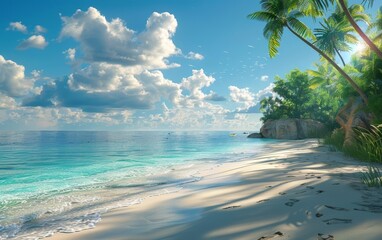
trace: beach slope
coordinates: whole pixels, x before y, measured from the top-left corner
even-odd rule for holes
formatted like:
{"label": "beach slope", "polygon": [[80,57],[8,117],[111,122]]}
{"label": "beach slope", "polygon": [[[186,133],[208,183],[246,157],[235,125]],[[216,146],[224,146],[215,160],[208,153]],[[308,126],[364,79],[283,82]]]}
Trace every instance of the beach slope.
{"label": "beach slope", "polygon": [[102,221],[93,229],[69,234],[59,233],[49,238],[54,240],[77,239],[186,239],[296,239],[357,239],[372,240],[382,239],[382,190],[374,188],[369,188],[360,182],[359,173],[366,169],[367,164],[345,157],[342,153],[330,151],[328,147],[318,144],[317,140],[299,140],[282,142],[269,145],[264,152],[250,159],[227,163],[200,171],[201,181],[185,184],[179,191],[157,196],[147,197],[139,204],[111,211],[102,216]]}

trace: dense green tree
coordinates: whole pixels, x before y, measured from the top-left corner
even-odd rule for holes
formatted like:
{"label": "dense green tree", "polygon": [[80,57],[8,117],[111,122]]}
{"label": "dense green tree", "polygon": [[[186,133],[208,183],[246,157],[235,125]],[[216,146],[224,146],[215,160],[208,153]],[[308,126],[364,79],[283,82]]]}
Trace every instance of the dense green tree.
{"label": "dense green tree", "polygon": [[310,78],[309,81],[311,90],[312,89],[316,89],[320,87],[324,89],[329,92],[329,93],[338,95],[337,90],[336,92],[336,87],[338,83],[336,80],[338,77],[334,69],[325,59],[321,59],[320,63],[316,63],[314,64],[315,68],[313,71],[313,69],[307,70],[307,72]]}
{"label": "dense green tree", "polygon": [[295,118],[306,118],[318,120],[331,127],[335,126],[335,115],[341,103],[342,102],[334,98],[332,94],[323,88],[318,88],[314,89],[310,88],[310,78],[307,72],[302,72],[299,70],[292,70],[284,79],[277,77],[275,81],[275,86],[273,90],[278,96],[275,98],[269,97],[264,99],[260,102],[261,106],[261,110],[264,114],[263,121],[270,119]]}
{"label": "dense green tree", "polygon": [[375,54],[371,54],[367,52],[361,55],[355,55],[352,59],[352,63],[364,85],[364,89],[366,89],[367,93],[370,97],[370,104],[368,105],[368,109],[373,115],[373,122],[377,124],[382,124],[382,60],[378,58]]}

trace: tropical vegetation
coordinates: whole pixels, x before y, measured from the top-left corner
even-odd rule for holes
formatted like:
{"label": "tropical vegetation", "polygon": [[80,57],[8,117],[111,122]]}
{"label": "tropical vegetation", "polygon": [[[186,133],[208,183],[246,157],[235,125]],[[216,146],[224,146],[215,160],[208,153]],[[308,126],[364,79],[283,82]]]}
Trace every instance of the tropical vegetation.
{"label": "tropical vegetation", "polygon": [[311,88],[312,80],[308,72],[302,72],[296,68],[286,75],[285,79],[276,76],[274,91],[276,93],[276,97],[267,97],[261,100],[260,104],[260,108],[264,115],[262,119],[264,122],[269,119],[295,118],[306,119],[314,119],[326,124],[329,129],[333,129],[338,126],[335,121],[336,112],[338,111],[342,101],[339,96],[332,95],[332,90],[328,87]]}
{"label": "tropical vegetation", "polygon": [[[285,30],[290,31],[298,40],[303,42],[319,54],[320,58],[311,70],[303,71],[294,69],[283,78],[276,77],[274,91],[277,96],[264,98],[261,102],[261,109],[264,114],[262,120],[286,118],[309,118],[323,122],[333,131],[326,142],[336,145],[338,149],[363,160],[378,162],[382,162],[382,107],[382,6],[374,19],[364,10],[374,4],[373,0],[360,0],[355,4],[350,4],[345,0],[260,0],[261,10],[247,15],[251,19],[265,22],[263,33],[268,40],[268,50],[271,58],[276,57],[282,41],[282,37]],[[365,50],[352,54],[351,61],[346,62],[343,57],[343,52],[350,52],[354,45],[365,44]],[[316,26],[310,27],[302,21],[309,18],[314,18]],[[365,22],[369,27],[365,30],[361,29],[359,22]]]}
{"label": "tropical vegetation", "polygon": [[379,168],[375,166],[369,166],[366,172],[362,172],[361,175],[361,179],[363,183],[370,187],[382,187],[382,176],[381,172]]}

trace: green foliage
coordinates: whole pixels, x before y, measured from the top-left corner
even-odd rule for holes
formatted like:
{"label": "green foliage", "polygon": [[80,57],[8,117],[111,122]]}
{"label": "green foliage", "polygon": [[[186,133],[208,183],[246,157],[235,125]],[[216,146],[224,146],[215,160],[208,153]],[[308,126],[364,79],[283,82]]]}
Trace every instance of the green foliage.
{"label": "green foliage", "polygon": [[[298,19],[302,17],[311,15],[313,16],[322,15],[322,12],[314,8],[312,4],[308,1],[294,0],[261,0],[260,3],[262,10],[260,11],[254,12],[248,15],[249,19],[266,22],[263,32],[264,37],[268,40],[268,51],[271,58],[275,57],[278,53],[278,49],[280,46],[281,39],[283,34],[284,28],[288,26],[299,34],[304,38],[310,38],[314,39],[314,35],[308,27]],[[301,9],[303,5],[305,9]]]}
{"label": "green foliage", "polygon": [[378,95],[373,95],[369,98],[370,100],[370,104],[368,105],[368,109],[374,116],[373,123],[375,124],[382,123],[382,94],[376,94]]}
{"label": "green foliage", "polygon": [[338,128],[334,130],[333,131],[330,135],[329,135],[324,138],[324,143],[330,146],[330,149],[333,151],[342,151],[345,138],[345,134],[343,130]]}
{"label": "green foliage", "polygon": [[273,91],[279,95],[274,99],[269,97],[261,101],[261,109],[264,113],[264,122],[268,119],[289,118],[304,118],[308,107],[306,104],[310,98],[311,91],[309,88],[309,82],[307,74],[302,72],[298,70],[293,70],[287,75],[285,80],[279,77],[276,78],[275,85]]}
{"label": "green foliage", "polygon": [[381,172],[379,168],[375,166],[368,166],[367,171],[368,172],[362,172],[361,175],[361,181],[369,187],[382,187],[382,176]]}
{"label": "green foliage", "polygon": [[[369,104],[367,110],[373,114],[374,120],[373,124],[378,124],[382,123],[382,60],[369,50],[362,52],[352,56],[352,64],[356,70],[363,88],[369,96]],[[380,46],[382,46],[382,42],[379,42]]]}
{"label": "green foliage", "polygon": [[361,158],[367,161],[376,162],[382,163],[382,125],[378,126],[371,126],[370,130],[362,129],[355,129],[356,137],[356,141],[353,155],[356,157]]}
{"label": "green foliage", "polygon": [[[265,22],[264,35],[268,40],[269,53],[271,57],[276,56],[281,43],[281,39],[285,28],[320,54],[327,60],[316,65],[316,69],[303,72],[296,70],[291,71],[284,79],[276,78],[274,91],[278,96],[274,98],[269,97],[261,100],[261,110],[264,114],[262,120],[288,118],[308,118],[320,121],[332,128],[338,126],[335,122],[335,117],[341,107],[352,97],[360,95],[368,107],[361,110],[369,112],[372,117],[372,123],[377,125],[382,123],[382,59],[381,55],[382,43],[382,11],[380,10],[372,22],[369,15],[363,10],[367,2],[371,7],[373,0],[362,0],[363,5],[357,4],[350,4],[345,0],[260,0],[261,10],[248,15],[248,18]],[[370,161],[380,161],[379,153],[380,145],[377,146],[374,138],[378,136],[372,127],[372,132],[356,131],[356,143],[352,148],[342,149],[342,145],[344,141],[344,134],[340,131],[336,131],[326,140],[334,145],[336,149],[345,151],[349,155]],[[352,61],[342,68],[335,62],[335,57],[339,56],[345,65],[340,53],[344,51],[351,51],[350,46],[357,42],[357,37],[353,34],[355,29],[369,47],[366,51],[358,52],[352,56]],[[315,28],[315,35],[300,19],[306,17],[324,17],[320,28]],[[368,34],[374,43],[356,26],[359,20],[369,25]]]}
{"label": "green foliage", "polygon": [[331,57],[338,55],[342,61],[343,65],[346,65],[340,53],[342,51],[349,51],[351,48],[349,44],[354,44],[358,42],[357,37],[352,34],[354,30],[350,24],[344,19],[328,18],[330,19],[324,19],[323,23],[320,23],[321,27],[314,30],[316,37],[316,41],[313,43],[317,46]]}
{"label": "green foliage", "polygon": [[340,129],[335,129],[331,135],[325,138],[324,143],[330,145],[334,149],[342,151],[346,154],[350,156],[358,159],[364,161],[382,163],[382,125],[376,126],[372,125],[369,130],[363,129],[354,129],[355,139],[352,146],[344,148],[343,144],[345,137],[345,133]]}
{"label": "green foliage", "polygon": [[310,89],[310,80],[307,73],[296,69],[292,71],[287,75],[285,80],[281,78],[277,77],[275,82],[275,86],[273,90],[278,96],[275,98],[269,97],[260,101],[261,107],[260,108],[264,115],[262,119],[264,122],[269,119],[296,118],[307,118],[317,120],[322,122],[330,127],[336,126],[334,117],[340,105],[341,101],[334,101],[333,95],[323,88]]}

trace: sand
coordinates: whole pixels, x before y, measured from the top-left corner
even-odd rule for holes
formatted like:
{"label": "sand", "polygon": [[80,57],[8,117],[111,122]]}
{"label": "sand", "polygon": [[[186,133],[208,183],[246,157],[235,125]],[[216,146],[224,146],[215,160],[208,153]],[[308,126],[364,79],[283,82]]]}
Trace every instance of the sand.
{"label": "sand", "polygon": [[103,215],[101,221],[92,229],[70,234],[59,233],[50,238],[54,240],[77,239],[91,240],[98,239],[194,239],[294,239],[298,240],[313,239],[345,239],[382,240],[382,190],[377,188],[369,188],[360,181],[359,173],[366,169],[367,164],[346,157],[341,153],[332,151],[326,146],[319,145],[317,140],[307,140],[282,142],[270,145],[265,152],[249,159],[227,163],[200,171],[201,181],[183,185],[181,190],[163,195],[145,198],[140,204],[114,210]]}

